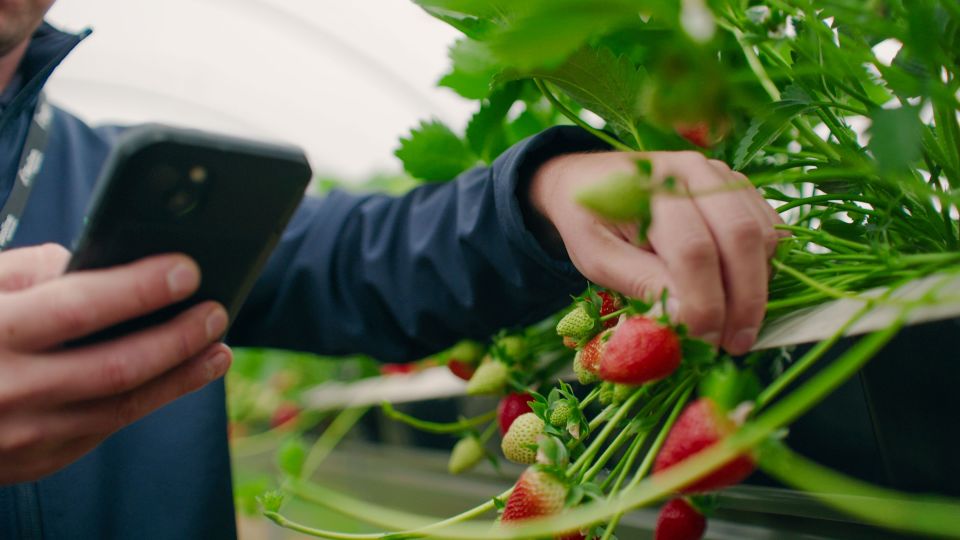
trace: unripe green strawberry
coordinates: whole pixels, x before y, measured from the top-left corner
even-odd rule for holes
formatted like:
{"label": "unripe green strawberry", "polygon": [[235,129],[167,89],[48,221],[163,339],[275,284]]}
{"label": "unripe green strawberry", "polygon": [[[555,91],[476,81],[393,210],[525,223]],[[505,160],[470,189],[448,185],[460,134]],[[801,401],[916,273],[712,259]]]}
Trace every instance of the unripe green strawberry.
{"label": "unripe green strawberry", "polygon": [[487,358],[478,368],[468,383],[466,389],[468,395],[498,394],[502,392],[507,382],[508,369],[507,365],[499,361]]}
{"label": "unripe green strawberry", "polygon": [[576,339],[581,339],[590,335],[596,325],[596,320],[582,306],[578,306],[565,315],[558,323],[556,327],[557,334],[562,336],[569,337]]}
{"label": "unripe green strawberry", "polygon": [[459,440],[452,450],[448,463],[448,469],[451,474],[457,474],[469,470],[481,461],[485,455],[484,449],[476,437],[470,435]]}
{"label": "unripe green strawberry", "polygon": [[614,384],[607,381],[604,381],[600,386],[598,399],[601,405],[608,405],[613,402]]}
{"label": "unripe green strawberry", "polygon": [[468,340],[462,340],[448,350],[448,354],[451,359],[455,359],[469,363],[476,363],[480,361],[484,353],[484,349],[482,345],[474,341]]}
{"label": "unripe green strawberry", "polygon": [[582,351],[578,351],[574,357],[573,366],[573,370],[580,384],[586,385],[595,383],[600,380],[597,374],[589,370],[583,365],[582,359]]}
{"label": "unripe green strawberry", "polygon": [[536,447],[538,439],[544,432],[545,422],[533,412],[522,415],[516,418],[502,439],[501,448],[505,457],[510,461],[521,464],[532,464],[536,462]]}
{"label": "unripe green strawberry", "polygon": [[521,360],[527,355],[527,345],[525,339],[520,336],[507,336],[500,339],[498,343],[503,350],[507,357],[516,360]]}
{"label": "unripe green strawberry", "polygon": [[570,416],[571,408],[569,404],[565,401],[558,401],[554,407],[549,418],[550,423],[555,427],[561,427],[565,426]]}
{"label": "unripe green strawberry", "polygon": [[622,403],[628,399],[639,386],[634,385],[620,384],[615,384],[613,392],[613,402],[618,404]]}

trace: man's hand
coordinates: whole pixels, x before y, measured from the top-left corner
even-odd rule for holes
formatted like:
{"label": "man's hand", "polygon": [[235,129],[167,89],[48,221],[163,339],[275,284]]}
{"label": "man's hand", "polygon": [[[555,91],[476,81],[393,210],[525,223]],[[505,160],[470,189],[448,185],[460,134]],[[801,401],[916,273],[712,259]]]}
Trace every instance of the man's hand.
{"label": "man's hand", "polygon": [[[670,310],[698,336],[724,347],[729,353],[742,354],[753,345],[766,308],[770,261],[780,236],[773,225],[782,223],[778,215],[741,174],[732,171],[727,165],[694,152],[608,153],[562,155],[541,166],[530,183],[529,204],[554,226],[574,265],[591,281],[637,298],[656,298],[665,287],[670,291]],[[654,184],[672,176],[677,182],[672,190],[655,191],[651,206],[652,222],[646,245],[636,245],[637,229],[636,224],[615,224],[601,220],[573,201],[578,190],[618,173],[635,173],[637,158],[646,158],[652,163]]]}
{"label": "man's hand", "polygon": [[64,248],[52,244],[0,253],[0,485],[37,479],[71,463],[95,447],[110,434],[180,396],[196,390],[224,374],[231,361],[231,351],[218,341],[227,326],[227,315],[221,305],[209,301],[190,308],[168,322],[113,340],[76,348],[58,348],[61,344],[185,299],[198,288],[200,276],[196,264],[183,255],[166,255],[148,258],[129,265],[109,269],[61,275],[69,255]]}

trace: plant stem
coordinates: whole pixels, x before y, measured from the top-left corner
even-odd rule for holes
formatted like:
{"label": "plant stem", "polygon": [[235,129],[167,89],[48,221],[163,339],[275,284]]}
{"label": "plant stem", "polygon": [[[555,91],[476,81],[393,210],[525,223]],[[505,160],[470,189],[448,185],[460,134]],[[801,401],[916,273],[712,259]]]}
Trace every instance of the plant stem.
{"label": "plant stem", "polygon": [[[604,428],[594,439],[583,454],[573,463],[567,471],[568,476],[572,477],[591,460],[595,457],[602,445],[624,417],[628,414],[630,410],[643,394],[643,388],[637,388],[633,393],[620,407]],[[595,429],[591,424],[591,433]]]}
{"label": "plant stem", "polygon": [[539,79],[533,79],[536,85],[551,104],[563,115],[574,123],[598,138],[608,143],[615,149],[628,152],[635,151],[635,149],[623,143],[605,132],[590,125],[559,101],[556,97],[547,87],[543,80]]}
{"label": "plant stem", "polygon": [[396,410],[389,402],[383,402],[381,406],[385,415],[394,420],[399,421],[422,431],[439,434],[452,434],[469,430],[496,418],[496,411],[494,410],[475,417],[450,423],[441,423],[426,421],[416,418]]}
{"label": "plant stem", "polygon": [[960,507],[956,501],[924,495],[912,494],[908,495],[869,484],[834,471],[810,461],[795,453],[779,442],[771,442],[764,446],[760,464],[763,470],[786,484],[805,491],[824,502],[869,522],[907,533],[929,535],[948,538],[960,538],[960,530],[957,526]]}
{"label": "plant stem", "polygon": [[[647,473],[652,465],[655,458],[663,444],[677,418],[682,411],[693,389],[693,385],[689,385],[691,386],[685,390],[682,395],[674,404],[670,414],[647,453],[644,460],[634,475],[630,483],[626,489],[630,489],[636,486]],[[619,513],[613,516],[605,528],[605,532],[601,540],[609,540],[624,513]]]}
{"label": "plant stem", "polygon": [[311,478],[319,466],[348,432],[368,411],[370,407],[362,407],[343,410],[320,436],[307,454],[300,474],[301,478]]}

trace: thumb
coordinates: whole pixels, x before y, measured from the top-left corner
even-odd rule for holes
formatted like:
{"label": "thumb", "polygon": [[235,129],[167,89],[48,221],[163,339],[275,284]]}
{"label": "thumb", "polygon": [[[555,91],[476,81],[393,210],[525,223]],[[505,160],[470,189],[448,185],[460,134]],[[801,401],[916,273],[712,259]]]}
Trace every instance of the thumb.
{"label": "thumb", "polygon": [[65,269],[71,253],[62,246],[52,243],[48,243],[37,246],[18,248],[0,253],[0,292],[12,292],[27,289],[61,275]]}

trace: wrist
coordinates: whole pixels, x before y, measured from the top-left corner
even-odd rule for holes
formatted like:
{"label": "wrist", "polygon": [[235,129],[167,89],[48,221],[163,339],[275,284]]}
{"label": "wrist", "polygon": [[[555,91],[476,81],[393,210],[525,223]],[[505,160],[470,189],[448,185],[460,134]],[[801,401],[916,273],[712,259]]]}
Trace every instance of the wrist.
{"label": "wrist", "polygon": [[549,202],[555,195],[560,180],[559,169],[562,168],[564,155],[552,158],[541,164],[525,178],[518,191],[521,209],[525,225],[544,250],[552,257],[559,259],[566,259],[568,255],[562,238],[553,221],[549,211]]}

